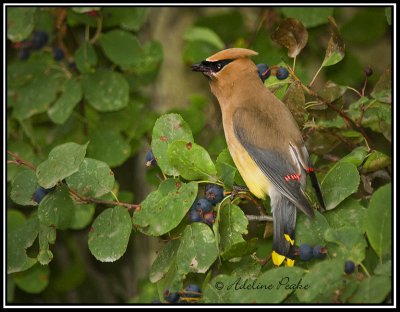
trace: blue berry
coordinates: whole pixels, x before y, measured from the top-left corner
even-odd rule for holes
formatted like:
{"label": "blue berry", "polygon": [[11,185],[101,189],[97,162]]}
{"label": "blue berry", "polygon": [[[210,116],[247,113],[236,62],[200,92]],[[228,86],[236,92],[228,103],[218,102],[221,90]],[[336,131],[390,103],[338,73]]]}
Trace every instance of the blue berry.
{"label": "blue berry", "polygon": [[373,73],[373,72],[372,68],[368,66],[368,68],[367,66],[364,70],[365,75],[368,77],[370,77]]}
{"label": "blue berry", "polygon": [[19,59],[23,60],[27,60],[28,59],[30,55],[30,51],[29,48],[23,48],[19,50],[18,51],[17,55]]}
{"label": "blue berry", "polygon": [[306,244],[303,244],[299,246],[298,253],[299,256],[302,261],[308,261],[312,259],[313,257],[313,249],[310,245]]}
{"label": "blue berry", "polygon": [[207,184],[205,190],[205,196],[208,201],[212,204],[217,204],[222,201],[223,197],[223,187],[220,186],[215,184]]}
{"label": "blue berry", "polygon": [[316,245],[313,249],[313,254],[314,258],[319,259],[324,259],[326,256],[326,248],[320,245]]}
{"label": "blue berry", "polygon": [[189,213],[188,218],[190,223],[195,222],[201,222],[203,221],[202,217],[200,213],[200,211],[194,210],[190,210]]}
{"label": "blue berry", "polygon": [[208,212],[203,215],[204,223],[205,223],[211,227],[214,222],[215,218],[214,213],[215,212],[212,211]]}
{"label": "blue berry", "polygon": [[49,39],[49,37],[47,33],[43,31],[37,31],[33,33],[33,34],[31,42],[32,42],[32,47],[34,50],[38,50],[45,46]]}
{"label": "blue berry", "polygon": [[279,67],[276,73],[276,76],[278,80],[282,80],[286,79],[289,75],[289,73],[287,69],[283,67]]}
{"label": "blue berry", "polygon": [[167,302],[171,303],[175,303],[179,300],[180,296],[177,292],[172,293],[168,290],[165,290],[163,296],[164,294],[164,298]]}
{"label": "blue berry", "polygon": [[203,214],[208,212],[212,210],[213,208],[211,202],[206,199],[202,198],[197,200],[192,204],[191,210],[196,210],[200,212]]}
{"label": "blue berry", "polygon": [[186,286],[184,290],[181,295],[181,297],[186,298],[200,298],[201,296],[201,290],[199,286],[195,284],[191,284],[187,286]]}
{"label": "blue berry", "polygon": [[148,150],[145,157],[146,163],[146,165],[147,167],[154,166],[158,163],[157,162],[151,149],[149,150]]}
{"label": "blue berry", "polygon": [[53,56],[54,60],[59,61],[60,61],[64,58],[64,54],[63,50],[58,47],[54,47],[53,50]]}
{"label": "blue berry", "polygon": [[346,274],[352,274],[355,270],[355,263],[353,261],[349,260],[345,262],[344,270]]}
{"label": "blue berry", "polygon": [[261,63],[262,64],[257,64],[258,74],[260,78],[261,78],[263,82],[270,76],[271,72],[271,71],[268,65]]}

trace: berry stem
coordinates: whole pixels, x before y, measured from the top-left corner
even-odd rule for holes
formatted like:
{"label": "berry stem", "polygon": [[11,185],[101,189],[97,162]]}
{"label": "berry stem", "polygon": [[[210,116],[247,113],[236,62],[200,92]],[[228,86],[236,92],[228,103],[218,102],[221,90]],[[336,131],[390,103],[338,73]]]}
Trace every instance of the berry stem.
{"label": "berry stem", "polygon": [[360,266],[363,270],[366,275],[370,278],[371,277],[367,269],[363,264],[363,263],[360,262],[359,266],[360,264]]}
{"label": "berry stem", "polygon": [[293,73],[295,71],[296,59],[296,55],[293,60],[293,64],[292,69]]}
{"label": "berry stem", "polygon": [[97,41],[101,34],[102,28],[103,18],[101,15],[97,17],[97,26],[95,35],[90,39],[90,43],[93,44]]}
{"label": "berry stem", "polygon": [[366,77],[364,83],[364,85],[361,91],[361,97],[364,97],[366,85],[367,85],[368,77]]}
{"label": "berry stem", "polygon": [[353,91],[358,95],[361,97],[363,97],[363,95],[357,90],[356,89],[349,86],[347,86],[347,89]]}
{"label": "berry stem", "polygon": [[316,73],[311,81],[308,86],[310,88],[314,82],[319,73],[323,67],[322,64],[321,66]]}

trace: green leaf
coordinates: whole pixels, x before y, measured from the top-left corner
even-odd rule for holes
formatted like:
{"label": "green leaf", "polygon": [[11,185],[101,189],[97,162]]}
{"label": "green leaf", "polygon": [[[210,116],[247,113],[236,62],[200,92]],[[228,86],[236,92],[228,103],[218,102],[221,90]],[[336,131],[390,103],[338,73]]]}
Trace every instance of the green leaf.
{"label": "green leaf", "polygon": [[161,62],[163,58],[163,51],[161,43],[157,41],[149,41],[143,46],[142,52],[140,56],[133,65],[133,67],[126,69],[131,69],[137,73],[142,75],[156,71]]}
{"label": "green leaf", "polygon": [[35,172],[29,169],[24,169],[19,172],[14,178],[11,185],[11,193],[10,195],[12,200],[16,203],[23,206],[32,205],[38,205],[32,198],[33,195],[38,187],[37,179]]}
{"label": "green leaf", "polygon": [[361,282],[357,290],[354,295],[349,299],[350,303],[365,304],[371,304],[378,303],[382,304],[387,296],[388,296],[391,290],[391,286],[392,282],[391,278],[384,276],[373,276],[366,279]]}
{"label": "green leaf", "polygon": [[159,295],[159,298],[163,298],[163,295],[164,291],[168,289],[171,292],[177,292],[182,290],[183,286],[182,280],[183,282],[184,277],[178,270],[176,260],[175,258],[170,268],[163,278],[157,282],[157,287]]}
{"label": "green leaf", "polygon": [[[60,83],[62,80],[61,76],[51,69],[39,73],[31,78],[32,79],[29,83],[18,89],[14,105],[13,116],[20,120],[26,119],[34,115],[45,112],[56,98],[59,91]],[[47,66],[51,66],[49,63]]]}
{"label": "green leaf", "polygon": [[333,210],[328,211],[324,215],[331,227],[336,228],[347,226],[353,227],[362,233],[366,232],[365,231],[363,222],[366,214],[366,210],[355,198],[349,197],[343,201]]}
{"label": "green leaf", "polygon": [[214,53],[216,49],[215,46],[209,43],[201,41],[190,41],[186,43],[185,48],[183,52],[183,59],[185,64],[192,64],[205,59]]}
{"label": "green leaf", "polygon": [[296,19],[292,18],[286,18],[280,23],[278,27],[274,32],[272,36],[273,40],[282,46],[288,48],[288,56],[292,58],[296,57],[306,45],[308,40],[308,33],[302,22]]}
{"label": "green leaf", "polygon": [[375,85],[373,91],[372,89],[371,96],[374,98],[378,101],[389,104],[393,103],[392,102],[392,76],[391,67],[389,66],[383,73],[380,77],[378,81]]}
{"label": "green leaf", "polygon": [[108,27],[121,26],[121,28],[137,32],[142,26],[146,20],[149,12],[149,8],[139,7],[106,7],[102,9],[103,15],[108,17],[104,19],[104,27]]}
{"label": "green leaf", "polygon": [[361,146],[357,147],[351,152],[341,159],[340,158],[340,162],[347,162],[351,163],[357,167],[361,165],[364,160],[368,155],[368,149],[364,146]]}
{"label": "green leaf", "polygon": [[139,41],[136,36],[124,30],[116,29],[103,34],[99,37],[99,42],[106,56],[114,63],[122,67],[123,68],[128,67],[133,65],[137,62],[141,55],[141,47]]}
{"label": "green leaf", "polygon": [[216,160],[216,164],[215,164],[218,176],[224,183],[227,186],[231,188],[233,185],[235,177],[237,170],[235,166],[231,156],[228,149],[226,147],[218,156]]}
{"label": "green leaf", "polygon": [[76,65],[79,71],[84,74],[87,74],[95,72],[94,68],[97,64],[97,55],[95,50],[92,45],[89,42],[85,41],[75,52],[75,59]]}
{"label": "green leaf", "polygon": [[173,179],[169,179],[162,182],[157,190],[150,193],[140,205],[141,208],[133,214],[133,224],[140,226],[139,230],[148,235],[155,236],[159,236],[168,232],[175,228],[181,221],[193,203],[197,195],[198,186],[195,182],[185,183]]}
{"label": "green leaf", "polygon": [[352,227],[341,227],[343,228],[335,229],[331,228],[327,229],[324,235],[325,241],[333,243],[337,246],[332,246],[328,248],[329,255],[330,255],[334,258],[339,258],[343,260],[343,261],[350,260],[354,261],[355,263],[359,263],[363,261],[365,257],[365,250],[367,246],[363,233],[359,229]]}
{"label": "green leaf", "polygon": [[53,258],[53,254],[50,250],[50,244],[54,244],[56,240],[56,230],[54,226],[49,226],[45,224],[41,223],[40,222],[39,235],[39,255],[38,253],[37,259],[41,265],[46,265],[50,263]]}
{"label": "green leaf", "polygon": [[119,259],[126,251],[132,228],[131,218],[127,209],[123,207],[117,206],[115,207],[104,210],[95,220],[89,233],[88,245],[91,252],[96,259],[102,262],[113,262]]}
{"label": "green leaf", "polygon": [[163,248],[158,254],[150,269],[149,278],[152,283],[155,283],[164,278],[167,273],[170,269],[174,262],[176,258],[176,254],[180,243],[178,240],[170,240]]}
{"label": "green leaf", "polygon": [[99,197],[111,191],[113,187],[115,181],[114,174],[106,163],[95,159],[85,158],[81,164],[78,171],[65,179],[70,189],[72,189],[84,196],[93,197]]}
{"label": "green leaf", "polygon": [[357,191],[360,181],[360,177],[356,166],[350,163],[346,162],[340,162],[331,168],[331,169],[325,176],[321,184],[321,188],[324,198],[326,205],[327,210],[330,210],[334,208],[345,199],[349,196]]}
{"label": "green leaf", "polygon": [[206,150],[202,147],[193,142],[183,141],[175,141],[168,145],[167,153],[169,161],[184,179],[189,180],[214,180],[217,173],[215,166]]}
{"label": "green leaf", "polygon": [[392,161],[390,157],[378,151],[373,151],[368,157],[363,166],[363,172],[372,172],[390,166]]}
{"label": "green leaf", "polygon": [[[23,141],[7,141],[7,150],[8,150],[34,165],[37,165],[37,159],[35,155],[34,151],[31,145]],[[7,181],[12,181],[14,178],[21,170],[20,166],[12,163],[7,163]],[[13,157],[7,154],[7,160],[13,160]],[[8,133],[10,133],[9,131],[8,129]]]}
{"label": "green leaf", "polygon": [[372,196],[367,210],[365,222],[367,237],[372,247],[381,259],[391,251],[392,225],[391,217],[392,203],[391,184],[387,184],[374,192]]}
{"label": "green leaf", "polygon": [[57,187],[55,191],[50,193],[40,202],[38,210],[38,217],[41,223],[48,226],[53,226],[58,229],[67,229],[71,223],[73,210],[73,203],[71,197],[70,197],[68,188],[64,185],[60,185],[62,186]]}
{"label": "green leaf", "polygon": [[83,85],[84,97],[96,110],[104,112],[114,111],[127,107],[129,99],[129,86],[127,81],[120,73],[104,70],[100,70],[85,76],[82,81]]}
{"label": "green leaf", "polygon": [[11,234],[14,231],[19,229],[19,228],[23,226],[26,221],[26,219],[25,215],[21,212],[17,210],[13,209],[7,209],[7,234]]}
{"label": "green leaf", "polygon": [[77,230],[85,228],[91,221],[94,215],[95,211],[95,205],[93,204],[82,204],[78,205],[74,204],[74,209],[72,219],[70,224],[69,227],[71,229]]}
{"label": "green leaf", "polygon": [[50,271],[48,266],[44,266],[37,264],[29,269],[23,272],[17,273],[15,277],[15,282],[18,287],[25,292],[32,294],[37,294],[43,291],[47,287],[49,283],[49,279]]}
{"label": "green leaf", "polygon": [[158,165],[162,171],[166,174],[176,176],[180,174],[173,166],[169,161],[167,153],[168,147],[171,143],[178,140],[182,140],[190,142],[194,141],[192,133],[190,128],[188,124],[184,121],[180,115],[176,114],[167,114],[160,117],[156,122],[153,129],[151,146]]}
{"label": "green leaf", "polygon": [[328,17],[333,15],[334,7],[311,7],[283,7],[280,9],[285,17],[291,17],[299,20],[303,23],[305,27],[309,28],[321,25],[327,23]]}
{"label": "green leaf", "polygon": [[7,274],[24,271],[28,269],[34,265],[37,260],[33,258],[27,256],[26,249],[30,247],[34,242],[38,234],[38,220],[36,214],[27,220],[22,226],[19,226],[19,228],[7,233]]}
{"label": "green leaf", "polygon": [[183,39],[189,42],[196,41],[200,41],[205,42],[220,50],[224,48],[225,44],[224,43],[216,33],[212,30],[208,28],[202,27],[198,27],[194,26],[189,28],[188,28],[183,35]]}
{"label": "green leaf", "polygon": [[341,61],[344,57],[345,53],[345,44],[338,28],[335,21],[331,16],[328,19],[330,25],[331,37],[328,43],[326,51],[324,60],[321,66],[323,67],[330,66],[334,65]]}
{"label": "green leaf", "polygon": [[124,163],[129,157],[131,153],[131,149],[129,145],[118,131],[114,129],[96,129],[90,132],[89,138],[90,140],[90,144],[88,148],[88,156],[105,162],[111,167],[115,167],[120,165]]}
{"label": "green leaf", "polygon": [[19,42],[27,38],[32,32],[34,28],[35,24],[35,15],[37,8],[29,7],[8,7],[6,11],[7,11],[7,38],[14,42]]}
{"label": "green leaf", "polygon": [[186,226],[185,230],[182,236],[180,245],[177,252],[177,260],[178,272],[185,274],[190,272],[201,273],[205,273],[217,258],[218,256],[218,252],[213,233],[210,227],[203,223],[196,222]]}
{"label": "green leaf", "polygon": [[388,25],[392,25],[392,7],[386,7],[385,10],[385,15],[387,19]]}
{"label": "green leaf", "polygon": [[296,228],[295,236],[296,238],[295,242],[297,246],[299,246],[304,243],[308,244],[313,246],[319,244],[324,245],[324,236],[325,231],[330,227],[325,217],[319,212],[315,211],[315,218],[313,219],[308,218],[305,214],[299,214],[297,223]]}
{"label": "green leaf", "polygon": [[54,104],[48,111],[48,116],[54,123],[59,124],[64,124],[71,114],[75,106],[81,101],[82,97],[82,90],[81,83],[75,78],[70,78],[62,87],[62,94]]}
{"label": "green leaf", "polygon": [[[237,250],[236,246],[243,246],[243,243],[246,243],[242,236],[248,233],[247,229],[248,221],[243,211],[238,206],[229,204],[221,207],[220,213],[220,217],[219,230],[221,239],[220,243],[222,254],[223,259],[230,259],[228,258],[243,256],[242,252],[247,250],[244,248],[240,248],[240,250]],[[232,251],[236,251],[236,253],[232,253]]]}
{"label": "green leaf", "polygon": [[85,156],[88,143],[81,145],[70,142],[59,145],[52,149],[49,154],[48,159],[39,165],[36,170],[36,174],[39,185],[47,189],[53,187],[60,181],[78,171],[79,167]]}
{"label": "green leaf", "polygon": [[296,291],[296,295],[301,302],[305,303],[311,302],[320,295],[328,294],[332,293],[341,286],[342,282],[343,267],[344,265],[343,261],[338,259],[329,259],[317,263],[310,269],[308,273],[304,275],[302,280],[302,284],[306,285],[306,284],[310,285],[310,289],[301,289]]}
{"label": "green leaf", "polygon": [[301,86],[301,82],[294,82],[290,84],[290,85],[284,97],[283,101],[289,109],[296,121],[300,129],[304,127],[303,126],[305,121],[305,99],[304,92]]}
{"label": "green leaf", "polygon": [[348,87],[339,85],[331,81],[327,81],[323,88],[319,90],[318,91],[318,95],[328,102],[332,103],[340,98],[344,95],[347,90],[347,88]]}
{"label": "green leaf", "polygon": [[392,275],[392,262],[393,261],[389,260],[383,263],[379,263],[375,269],[373,274],[380,275],[391,277]]}

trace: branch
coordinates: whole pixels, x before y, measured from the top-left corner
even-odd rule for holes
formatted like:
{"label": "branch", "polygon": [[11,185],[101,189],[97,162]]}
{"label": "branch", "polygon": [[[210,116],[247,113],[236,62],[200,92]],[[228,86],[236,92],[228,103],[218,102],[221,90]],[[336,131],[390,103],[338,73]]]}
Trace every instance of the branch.
{"label": "branch", "polygon": [[272,217],[265,215],[246,215],[246,218],[250,221],[262,221],[273,222],[273,217]]}
{"label": "branch", "polygon": [[36,170],[36,167],[30,163],[20,158],[19,155],[16,154],[8,150],[7,151],[7,152],[10,156],[14,158],[14,160],[12,161],[7,161],[7,163],[13,163],[17,165],[23,165],[29,168],[34,171]]}

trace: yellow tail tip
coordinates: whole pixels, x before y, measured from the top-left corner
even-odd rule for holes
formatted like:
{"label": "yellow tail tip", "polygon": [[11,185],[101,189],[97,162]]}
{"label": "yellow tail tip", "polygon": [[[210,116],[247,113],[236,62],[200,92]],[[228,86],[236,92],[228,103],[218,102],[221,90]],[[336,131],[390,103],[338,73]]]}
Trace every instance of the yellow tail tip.
{"label": "yellow tail tip", "polygon": [[293,247],[294,243],[294,239],[290,239],[292,238],[287,234],[284,234],[285,239],[290,242],[290,243]]}
{"label": "yellow tail tip", "polygon": [[293,267],[295,263],[295,260],[286,257],[286,256],[278,254],[276,251],[273,251],[272,254],[272,261],[275,266],[279,266],[283,263],[288,267]]}

